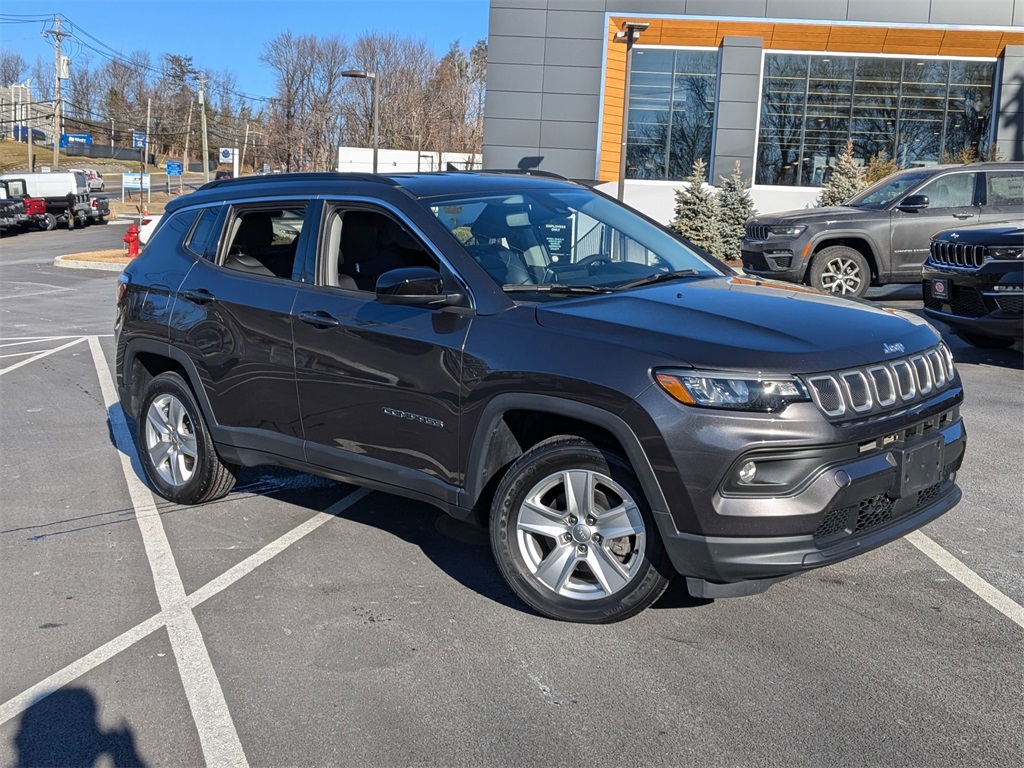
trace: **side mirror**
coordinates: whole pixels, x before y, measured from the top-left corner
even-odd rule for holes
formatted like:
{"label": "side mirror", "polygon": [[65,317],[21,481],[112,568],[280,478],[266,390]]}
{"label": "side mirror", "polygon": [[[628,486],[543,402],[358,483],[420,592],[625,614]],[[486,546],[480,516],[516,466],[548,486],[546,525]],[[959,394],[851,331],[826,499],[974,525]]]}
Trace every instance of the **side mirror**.
{"label": "side mirror", "polygon": [[930,198],[926,195],[910,195],[902,200],[897,207],[898,210],[906,212],[914,212],[928,208],[930,204]]}
{"label": "side mirror", "polygon": [[444,294],[444,280],[437,270],[425,267],[406,267],[385,272],[377,279],[375,291],[377,300],[382,304],[433,307],[456,306],[463,304],[463,297],[461,293]]}

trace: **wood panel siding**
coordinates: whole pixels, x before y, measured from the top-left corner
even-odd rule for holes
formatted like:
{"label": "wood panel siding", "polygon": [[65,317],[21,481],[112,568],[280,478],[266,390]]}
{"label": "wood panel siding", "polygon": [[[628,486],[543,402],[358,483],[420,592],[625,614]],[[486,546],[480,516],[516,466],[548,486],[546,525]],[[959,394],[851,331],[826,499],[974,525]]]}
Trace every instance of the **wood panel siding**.
{"label": "wood panel siding", "polygon": [[762,37],[764,49],[846,53],[852,54],[877,53],[904,55],[998,57],[1007,45],[1024,45],[1024,32],[813,24],[673,19],[645,19],[640,16],[610,17],[606,45],[607,49],[598,176],[603,181],[617,180],[625,110],[623,99],[625,79],[625,44],[614,39],[623,20],[648,21],[651,26],[641,35],[640,44],[647,46],[720,47],[725,36]]}

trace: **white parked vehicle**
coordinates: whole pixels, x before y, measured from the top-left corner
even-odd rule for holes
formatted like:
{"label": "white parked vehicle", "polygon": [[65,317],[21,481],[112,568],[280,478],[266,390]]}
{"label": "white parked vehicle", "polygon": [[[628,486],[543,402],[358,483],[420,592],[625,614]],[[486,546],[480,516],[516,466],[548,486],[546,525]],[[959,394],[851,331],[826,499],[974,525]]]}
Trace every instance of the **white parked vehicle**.
{"label": "white parked vehicle", "polygon": [[162,217],[160,214],[154,214],[142,218],[139,230],[139,242],[140,246],[145,246],[156,227]]}
{"label": "white parked vehicle", "polygon": [[87,173],[81,170],[70,170],[65,172],[33,173],[15,172],[0,174],[0,180],[22,180],[29,197],[43,199],[46,206],[46,214],[40,224],[41,228],[48,230],[54,229],[58,224],[68,223],[69,196],[73,197],[76,218],[79,224],[84,224],[91,215]]}

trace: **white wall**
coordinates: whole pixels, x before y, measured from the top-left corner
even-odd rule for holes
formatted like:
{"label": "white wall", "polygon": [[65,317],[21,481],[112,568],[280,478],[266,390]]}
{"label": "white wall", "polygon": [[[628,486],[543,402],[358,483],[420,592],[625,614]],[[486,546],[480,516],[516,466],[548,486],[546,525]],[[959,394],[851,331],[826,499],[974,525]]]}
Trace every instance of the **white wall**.
{"label": "white wall", "polygon": [[[625,202],[661,223],[668,224],[674,216],[675,190],[683,186],[683,182],[650,181],[646,180],[627,180],[625,187]],[[821,187],[802,187],[755,185],[750,189],[755,209],[760,213],[767,213],[813,207],[821,192]],[[617,182],[607,182],[596,186],[603,192],[614,197],[617,193]]]}
{"label": "white wall", "polygon": [[[482,156],[478,154],[460,153],[441,153],[424,150],[419,153],[415,150],[380,149],[378,153],[378,172],[383,173],[400,173],[422,171],[444,170],[449,162],[460,169],[467,170],[480,167]],[[338,170],[344,172],[355,172],[372,173],[373,169],[372,159],[373,153],[372,148],[353,147],[338,147]],[[417,154],[421,155],[417,167]]]}

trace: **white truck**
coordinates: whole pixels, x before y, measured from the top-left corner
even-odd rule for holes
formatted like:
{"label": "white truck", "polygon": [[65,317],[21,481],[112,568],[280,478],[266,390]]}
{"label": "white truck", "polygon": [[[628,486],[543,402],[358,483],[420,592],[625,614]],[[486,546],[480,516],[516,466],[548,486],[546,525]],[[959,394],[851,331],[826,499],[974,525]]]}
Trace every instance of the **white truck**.
{"label": "white truck", "polygon": [[23,173],[15,172],[0,174],[0,180],[23,180],[28,196],[45,200],[46,212],[42,228],[51,229],[68,222],[68,211],[72,201],[76,223],[84,224],[87,219],[92,218],[87,175],[84,171],[68,171],[45,173]]}

